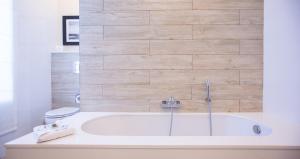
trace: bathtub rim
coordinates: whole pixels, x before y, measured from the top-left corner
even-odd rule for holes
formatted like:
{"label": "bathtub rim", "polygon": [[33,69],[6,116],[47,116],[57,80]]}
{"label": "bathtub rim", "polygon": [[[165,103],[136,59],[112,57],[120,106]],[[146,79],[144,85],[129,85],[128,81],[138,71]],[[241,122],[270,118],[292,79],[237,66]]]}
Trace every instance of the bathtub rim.
{"label": "bathtub rim", "polygon": [[[32,137],[31,133],[7,143],[5,145],[6,149],[13,148],[79,148],[219,148],[223,149],[234,148],[240,148],[247,149],[251,148],[256,149],[296,149],[300,149],[300,140],[294,140],[299,138],[300,126],[294,127],[296,124],[283,124],[279,122],[274,122],[274,118],[263,113],[214,113],[217,114],[221,114],[239,116],[250,118],[269,125],[275,133],[273,133],[269,136],[250,136],[245,137],[229,136],[199,136],[195,137],[183,136],[173,136],[168,138],[167,136],[160,137],[146,136],[102,136],[89,134],[77,129],[76,134],[71,136],[55,140],[40,144],[36,144]],[[132,112],[124,112],[120,113],[108,112],[81,112],[70,118],[67,120],[70,121],[77,122],[77,126],[90,119],[100,115],[105,116],[112,114],[132,114]],[[289,128],[293,127],[295,131],[291,133],[280,133],[276,131],[281,127]],[[139,114],[163,114],[161,113],[148,113],[142,112]],[[205,113],[186,113],[189,114],[207,114]],[[148,137],[148,140],[141,142],[138,140],[143,140]],[[70,120],[75,118],[78,120]]]}

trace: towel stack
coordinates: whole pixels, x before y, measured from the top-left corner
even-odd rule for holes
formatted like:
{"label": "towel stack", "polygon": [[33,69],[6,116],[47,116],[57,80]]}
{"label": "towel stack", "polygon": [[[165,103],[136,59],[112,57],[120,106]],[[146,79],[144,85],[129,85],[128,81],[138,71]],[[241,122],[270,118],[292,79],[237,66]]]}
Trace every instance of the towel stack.
{"label": "towel stack", "polygon": [[66,124],[61,121],[56,121],[54,124],[42,125],[35,127],[34,126],[33,133],[33,134],[38,143],[44,142],[47,141],[52,140],[63,137],[68,136],[74,134],[75,130],[74,128],[71,128]]}

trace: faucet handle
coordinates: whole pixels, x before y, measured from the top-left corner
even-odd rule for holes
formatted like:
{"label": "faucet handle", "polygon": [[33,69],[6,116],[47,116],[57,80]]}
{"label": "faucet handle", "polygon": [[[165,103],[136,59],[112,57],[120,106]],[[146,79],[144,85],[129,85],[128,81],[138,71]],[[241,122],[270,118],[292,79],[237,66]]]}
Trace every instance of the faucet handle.
{"label": "faucet handle", "polygon": [[174,102],[175,100],[176,99],[172,96],[168,98],[169,103],[170,102]]}
{"label": "faucet handle", "polygon": [[163,100],[161,103],[161,107],[164,108],[179,108],[181,106],[181,102],[180,101],[175,99],[175,98],[171,96],[171,98],[170,96],[167,100]]}

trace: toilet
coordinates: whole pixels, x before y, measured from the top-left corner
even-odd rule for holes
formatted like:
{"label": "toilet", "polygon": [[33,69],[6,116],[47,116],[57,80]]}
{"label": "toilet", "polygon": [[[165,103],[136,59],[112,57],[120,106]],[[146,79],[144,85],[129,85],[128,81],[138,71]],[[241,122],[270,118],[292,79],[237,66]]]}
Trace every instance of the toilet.
{"label": "toilet", "polygon": [[44,117],[45,123],[46,124],[51,124],[58,120],[60,120],[71,116],[79,112],[80,110],[79,108],[75,107],[61,107],[63,108],[54,109],[49,111],[45,113],[45,119]]}

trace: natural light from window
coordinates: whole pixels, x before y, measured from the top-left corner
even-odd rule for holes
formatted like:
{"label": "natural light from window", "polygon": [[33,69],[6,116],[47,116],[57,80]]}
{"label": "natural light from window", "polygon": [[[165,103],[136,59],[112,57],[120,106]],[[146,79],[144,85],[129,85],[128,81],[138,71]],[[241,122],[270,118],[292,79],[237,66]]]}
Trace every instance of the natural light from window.
{"label": "natural light from window", "polygon": [[9,103],[13,101],[13,48],[13,9],[12,0],[0,0],[0,15],[1,19],[0,24],[0,103]]}

